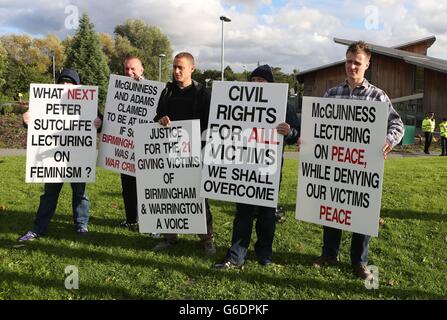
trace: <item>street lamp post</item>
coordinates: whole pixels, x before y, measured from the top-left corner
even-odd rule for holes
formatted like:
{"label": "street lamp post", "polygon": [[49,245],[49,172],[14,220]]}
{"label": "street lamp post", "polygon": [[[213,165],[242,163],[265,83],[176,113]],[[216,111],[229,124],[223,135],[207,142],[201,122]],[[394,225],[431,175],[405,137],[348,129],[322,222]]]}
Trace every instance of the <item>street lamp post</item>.
{"label": "street lamp post", "polygon": [[220,18],[219,18],[222,22],[222,28],[221,47],[221,80],[224,81],[224,22],[230,22],[231,20],[231,19],[225,16],[220,16]]}
{"label": "street lamp post", "polygon": [[159,80],[161,83],[161,62],[162,58],[166,57],[166,55],[164,54],[159,54]]}

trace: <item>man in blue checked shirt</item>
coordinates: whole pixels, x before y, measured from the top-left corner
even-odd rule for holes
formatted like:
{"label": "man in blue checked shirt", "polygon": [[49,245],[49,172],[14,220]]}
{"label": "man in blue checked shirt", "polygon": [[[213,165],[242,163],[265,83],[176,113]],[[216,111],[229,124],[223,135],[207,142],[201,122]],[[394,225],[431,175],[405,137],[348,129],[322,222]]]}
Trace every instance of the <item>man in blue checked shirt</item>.
{"label": "man in blue checked shirt", "polygon": [[[331,98],[364,100],[388,102],[388,123],[386,140],[383,149],[383,155],[385,160],[394,146],[398,144],[402,138],[404,133],[404,126],[399,114],[395,111],[387,94],[382,90],[371,84],[365,79],[364,75],[369,66],[371,56],[371,52],[366,43],[362,41],[351,44],[348,48],[346,54],[345,70],[347,78],[344,82],[339,85],[328,90],[324,97]],[[363,279],[371,280],[373,275],[367,266],[368,260],[368,247],[371,236],[353,233],[351,244],[351,260],[354,274]],[[324,226],[322,255],[312,264],[317,268],[329,264],[334,264],[338,262],[338,256],[342,234],[342,230]]]}

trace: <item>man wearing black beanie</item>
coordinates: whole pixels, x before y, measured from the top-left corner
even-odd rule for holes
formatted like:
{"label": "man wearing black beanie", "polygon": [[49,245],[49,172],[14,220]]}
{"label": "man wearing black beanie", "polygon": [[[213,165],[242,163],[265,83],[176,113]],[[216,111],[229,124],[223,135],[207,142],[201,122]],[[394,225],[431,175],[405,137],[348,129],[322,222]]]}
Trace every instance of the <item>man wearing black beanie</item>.
{"label": "man wearing black beanie", "polygon": [[[54,215],[57,205],[58,198],[64,183],[44,183],[44,192],[40,198],[40,202],[32,228],[17,240],[20,242],[31,241],[47,233],[48,228],[50,221]],[[77,234],[84,237],[88,232],[89,210],[90,204],[85,191],[86,183],[71,183],[72,193],[72,200],[73,220]],[[75,70],[64,68],[61,72],[57,80],[57,84],[70,85],[81,85],[79,74]],[[99,131],[102,123],[102,114],[98,112],[98,116],[94,121],[95,128]],[[29,111],[23,114],[24,125],[26,128],[30,120]]]}
{"label": "man wearing black beanie", "polygon": [[250,77],[250,81],[252,82],[256,82],[257,78],[262,78],[257,80],[260,82],[268,82],[273,83],[274,81],[272,70],[270,66],[268,65],[262,65],[258,67],[251,73]]}
{"label": "man wearing black beanie", "polygon": [[[267,266],[272,263],[272,248],[275,230],[275,216],[276,208],[266,207],[255,205],[236,203],[236,212],[233,224],[232,243],[224,260],[213,265],[213,269],[224,270],[234,268],[241,268],[244,264],[250,242],[254,219],[256,218],[256,227],[257,241],[255,245],[255,251],[256,257],[260,265]],[[288,106],[286,116],[286,122],[280,123],[277,128],[278,133],[284,136],[284,139],[287,144],[295,144],[299,138],[300,132],[300,124],[297,115]],[[274,79],[271,67],[267,65],[262,65],[255,69],[250,76],[250,82],[274,82]]]}

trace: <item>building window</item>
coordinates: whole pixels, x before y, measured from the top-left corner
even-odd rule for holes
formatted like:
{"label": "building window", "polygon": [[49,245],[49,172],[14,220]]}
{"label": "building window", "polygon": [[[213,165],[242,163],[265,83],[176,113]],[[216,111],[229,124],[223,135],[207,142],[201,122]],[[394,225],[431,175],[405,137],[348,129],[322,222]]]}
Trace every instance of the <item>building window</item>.
{"label": "building window", "polygon": [[393,106],[400,116],[405,125],[414,125],[420,129],[423,116],[422,109],[423,99],[413,99],[415,100],[410,100],[394,103]]}
{"label": "building window", "polygon": [[414,68],[414,93],[422,93],[424,90],[424,68],[416,66]]}

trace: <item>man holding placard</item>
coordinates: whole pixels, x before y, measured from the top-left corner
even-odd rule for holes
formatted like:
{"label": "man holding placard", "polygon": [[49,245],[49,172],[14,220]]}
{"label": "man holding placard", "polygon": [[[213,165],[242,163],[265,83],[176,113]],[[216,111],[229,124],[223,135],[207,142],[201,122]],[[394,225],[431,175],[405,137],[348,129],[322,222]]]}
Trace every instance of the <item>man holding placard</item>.
{"label": "man holding placard", "polygon": [[[347,76],[347,80],[338,86],[330,89],[325,94],[324,98],[350,99],[388,102],[388,120],[386,141],[382,151],[385,160],[394,146],[398,144],[403,137],[404,127],[399,115],[394,109],[389,98],[384,91],[372,85],[365,79],[364,75],[369,66],[371,56],[371,52],[366,43],[360,41],[350,45],[346,52],[345,72]],[[373,276],[367,265],[368,261],[368,247],[371,236],[357,233],[353,233],[351,247],[351,261],[355,275],[363,279],[371,280]],[[327,264],[337,263],[342,233],[341,229],[324,226],[322,255],[314,262],[314,267],[320,267]],[[373,118],[373,113],[364,117]],[[356,160],[361,161],[360,154]],[[347,212],[344,219],[347,220]]]}
{"label": "man holding placard", "polygon": [[[73,146],[88,147],[96,151],[96,132],[76,138],[70,131],[76,130],[75,126],[84,127],[85,131],[91,132],[91,125],[88,120],[76,119],[81,117],[81,112],[86,111],[97,113],[97,98],[98,94],[97,87],[87,87],[70,91],[67,98],[64,93],[68,89],[60,86],[56,87],[41,88],[37,86],[32,87],[33,91],[30,97],[36,95],[35,100],[47,98],[51,102],[55,97],[62,103],[46,103],[46,113],[56,115],[57,119],[33,119],[29,112],[24,113],[23,118],[25,127],[32,121],[34,130],[37,134],[28,137],[28,150],[30,158],[27,162],[32,160],[32,149],[38,147],[37,151],[48,146],[54,146],[56,151],[49,149],[45,153],[53,153],[57,162],[58,155],[65,159],[70,158],[70,150],[61,147]],[[40,203],[32,229],[22,236],[18,241],[30,241],[46,233],[51,219],[54,215],[58,199],[63,183],[57,182],[66,178],[75,178],[80,181],[89,179],[89,171],[83,176],[84,169],[79,170],[75,168],[69,171],[70,166],[66,165],[65,170],[58,170],[54,167],[50,168],[36,166],[27,167],[27,182],[36,181],[36,175],[43,180],[50,180],[54,183],[45,183],[44,192],[40,199]],[[79,235],[86,235],[88,231],[89,209],[89,201],[85,192],[86,182],[71,182],[72,195],[73,218],[76,230]],[[57,84],[70,85],[80,85],[80,78],[76,71],[69,69],[63,69],[57,80]],[[89,100],[88,105],[74,104],[69,103],[76,100]],[[98,130],[101,125],[100,113],[93,123]],[[52,128],[53,133],[38,134],[44,127]],[[40,164],[47,155],[39,154]],[[95,110],[81,110],[83,107],[87,109],[94,105]],[[97,153],[93,152],[93,164]],[[35,110],[36,113],[43,110]],[[69,116],[65,120],[63,116]],[[92,173],[91,167],[87,167]],[[94,134],[95,139],[91,139]]]}
{"label": "man holding placard", "polygon": [[[173,63],[173,82],[168,83],[166,88],[162,91],[157,110],[157,114],[153,121],[157,121],[162,125],[168,127],[172,121],[199,119],[201,132],[207,129],[210,104],[210,96],[205,87],[192,79],[192,74],[195,69],[195,63],[194,58],[189,52],[181,52],[175,56]],[[205,200],[207,234],[198,234],[201,240],[206,254],[213,255],[216,251],[214,244],[213,234],[212,217],[208,202]],[[163,250],[176,244],[178,240],[177,234],[165,234],[163,241],[157,244],[154,248],[155,251]]]}
{"label": "man holding placard", "polygon": [[[119,227],[131,228],[131,229],[137,226],[137,219],[138,215],[137,210],[137,200],[136,177],[134,176],[128,175],[121,173],[121,177],[122,193],[125,209],[126,220],[120,223]],[[134,78],[136,80],[144,79],[143,74],[145,72],[140,59],[136,57],[127,57],[123,63],[124,75],[130,77]]]}
{"label": "man holding placard", "polygon": [[[233,225],[232,242],[225,259],[213,265],[213,269],[223,270],[243,266],[248,248],[250,244],[253,225],[254,220],[256,219],[256,227],[257,241],[255,245],[255,251],[257,259],[260,265],[267,266],[272,263],[272,248],[275,230],[276,208],[242,203],[235,203],[237,208]],[[278,133],[282,135],[287,144],[295,144],[299,137],[299,121],[295,112],[287,107],[286,122],[280,123],[277,128]],[[269,65],[262,65],[255,69],[250,76],[250,82],[265,83],[273,83],[274,81],[272,70]]]}
{"label": "man holding placard", "polygon": [[137,192],[135,172],[134,132],[137,124],[152,122],[160,94],[166,84],[160,82],[145,80],[143,76],[144,69],[140,59],[135,56],[127,56],[123,62],[123,75],[111,75],[109,80],[104,121],[98,158],[98,165],[107,169],[121,174],[122,195],[124,203],[126,219],[119,226],[135,230],[138,226],[137,222]]}

